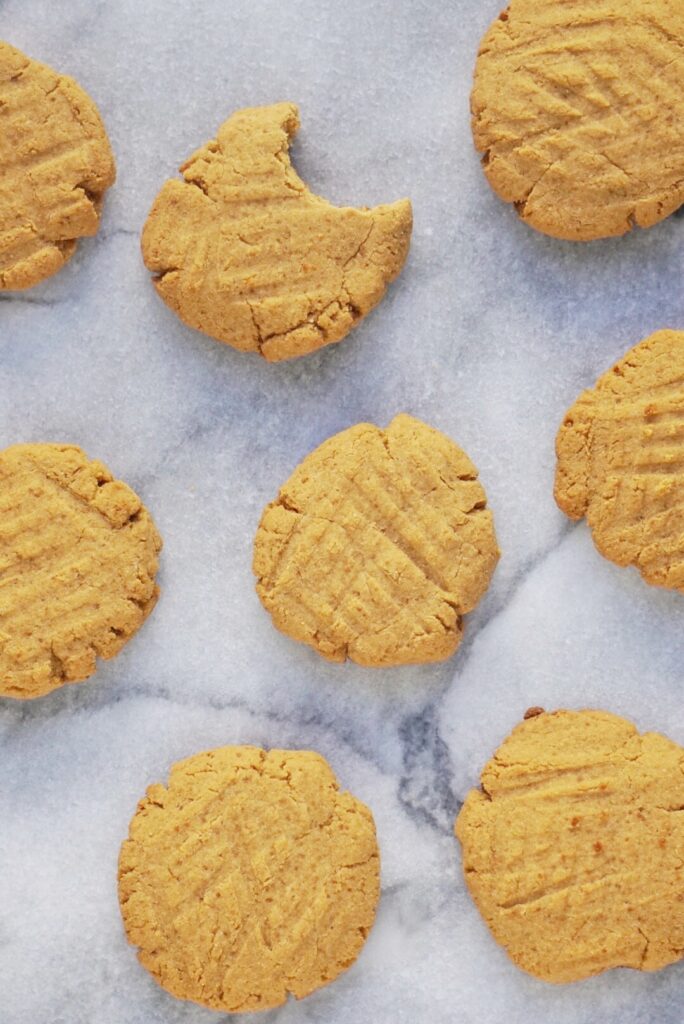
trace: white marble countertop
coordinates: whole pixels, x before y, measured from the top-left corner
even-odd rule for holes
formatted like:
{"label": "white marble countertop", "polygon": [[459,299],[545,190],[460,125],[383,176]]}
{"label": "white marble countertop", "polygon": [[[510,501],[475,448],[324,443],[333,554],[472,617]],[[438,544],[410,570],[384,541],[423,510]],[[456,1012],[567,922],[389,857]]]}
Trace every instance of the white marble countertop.
{"label": "white marble countertop", "polygon": [[[0,1024],[209,1024],[221,1016],[169,997],[142,971],[124,937],[116,900],[116,857],[137,799],[178,757],[228,742],[315,748],[327,756],[344,785],[372,805],[383,856],[383,894],[376,926],[357,964],[333,985],[260,1021],[394,1024],[594,1024],[682,1024],[684,963],[651,976],[622,970],[579,984],[555,988],[521,974],[494,943],[464,890],[452,819],[485,760],[530,705],[605,707],[684,743],[681,596],[648,588],[634,571],[617,569],[595,553],[586,525],[569,525],[552,502],[554,432],[567,405],[627,348],[661,326],[684,326],[684,217],[617,240],[575,246],[536,235],[491,194],[471,145],[468,118],[469,83],[478,40],[502,0],[53,0],[0,0],[0,33],[20,49],[76,77],[100,106],[116,154],[119,180],[107,198],[102,229],[58,276],[27,293],[0,295],[0,445],[33,439],[77,442],[135,487],[152,510],[164,538],[161,602],[141,634],[91,681],[32,703],[0,702]],[[477,462],[495,515],[503,556],[488,596],[467,622],[467,639],[454,660],[438,666],[382,671],[331,665],[275,632],[255,595],[250,568],[251,541],[261,510],[300,458],[325,437],[362,419],[384,424],[405,409],[450,434]],[[408,195],[414,201],[415,227],[409,264],[385,301],[345,342],[305,359],[276,366],[237,353],[183,327],[157,298],[139,256],[139,231],[158,186],[235,108],[283,99],[299,103],[303,127],[292,154],[302,177],[334,203],[372,204]]]}

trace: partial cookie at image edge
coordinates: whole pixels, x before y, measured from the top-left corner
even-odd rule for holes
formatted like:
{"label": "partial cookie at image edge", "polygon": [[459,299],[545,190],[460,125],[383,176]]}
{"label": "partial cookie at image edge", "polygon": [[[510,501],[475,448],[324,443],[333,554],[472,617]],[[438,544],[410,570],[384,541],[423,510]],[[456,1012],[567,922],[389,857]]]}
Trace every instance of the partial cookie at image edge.
{"label": "partial cookie at image edge", "polygon": [[103,196],[115,179],[115,165],[109,141],[95,103],[74,80],[29,57],[0,40],[0,107],[4,113],[3,140],[0,145],[0,291],[28,289],[58,271],[73,255],[79,238],[94,235],[98,230]]}
{"label": "partial cookie at image edge", "polygon": [[2,527],[0,534],[0,696],[22,699],[38,698],[66,684],[84,681],[96,672],[98,658],[109,659],[115,656],[140,628],[156,604],[160,589],[155,582],[162,541],[150,515],[132,488],[114,477],[102,461],[92,460],[75,444],[17,444],[0,452]]}
{"label": "partial cookie at image edge", "polygon": [[569,4],[541,3],[537,0],[513,0],[482,38],[477,58],[471,100],[473,138],[490,185],[503,200],[513,205],[522,219],[533,228],[555,238],[580,241],[623,235],[635,226],[651,227],[678,209],[684,201],[684,162],[679,125],[684,117],[684,67],[680,58],[684,40],[684,10],[677,0],[657,0],[645,6],[640,0],[606,0],[598,11],[590,0]]}
{"label": "partial cookie at image edge", "polygon": [[590,388],[583,392],[565,415],[556,438],[557,463],[554,492],[558,506],[572,519],[586,518],[598,551],[619,566],[635,566],[648,584],[684,592],[684,378],[684,331],[660,330],[634,346]]}
{"label": "partial cookie at image edge", "polygon": [[559,984],[585,979],[618,966],[653,972],[680,960],[684,952],[684,913],[682,865],[684,860],[684,749],[663,735],[649,732],[640,734],[630,721],[607,712],[591,710],[546,712],[532,707],[481,771],[480,788],[468,792],[454,827],[461,846],[465,881],[475,904],[495,939],[519,968],[547,982]]}

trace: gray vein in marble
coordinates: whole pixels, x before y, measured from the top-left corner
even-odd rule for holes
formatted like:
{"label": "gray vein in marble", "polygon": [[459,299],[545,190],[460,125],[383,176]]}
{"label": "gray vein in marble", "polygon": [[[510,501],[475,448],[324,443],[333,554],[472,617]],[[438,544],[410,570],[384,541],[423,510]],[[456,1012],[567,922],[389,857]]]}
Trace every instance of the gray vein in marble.
{"label": "gray vein in marble", "polygon": [[418,714],[407,717],[401,724],[400,734],[404,749],[403,768],[398,791],[400,803],[408,815],[421,824],[426,824],[440,832],[450,834],[461,803],[454,796],[452,785],[452,773],[449,750],[440,736],[438,722],[438,710],[435,704],[431,704]]}

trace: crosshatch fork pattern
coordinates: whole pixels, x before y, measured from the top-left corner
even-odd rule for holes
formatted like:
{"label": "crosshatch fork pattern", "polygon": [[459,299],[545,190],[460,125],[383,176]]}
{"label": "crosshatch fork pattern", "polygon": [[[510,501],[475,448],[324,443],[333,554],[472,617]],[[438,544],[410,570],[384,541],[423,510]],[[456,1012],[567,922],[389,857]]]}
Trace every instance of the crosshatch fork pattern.
{"label": "crosshatch fork pattern", "polygon": [[25,56],[8,44],[0,41],[0,290],[29,287],[60,269],[74,253],[78,238],[95,234],[98,228],[101,197],[115,178],[114,162],[105,131],[93,102],[73,80]]}
{"label": "crosshatch fork pattern", "polygon": [[370,665],[440,660],[455,652],[462,637],[462,616],[473,608],[486,588],[498,556],[492,518],[475,468],[467,456],[443,435],[406,415],[396,417],[385,432],[369,424],[360,424],[327,441],[301,464],[263,515],[256,539],[254,563],[259,595],[279,629],[309,644],[330,660],[350,659]]}
{"label": "crosshatch fork pattern", "polygon": [[554,0],[515,0],[483,38],[478,58],[472,100],[474,138],[491,185],[503,199],[515,203],[519,213],[530,225],[557,237],[580,240],[622,234],[635,224],[648,228],[677,209],[684,200],[684,141],[679,127],[684,113],[684,10],[678,0],[647,5],[637,0],[576,0],[559,4]]}

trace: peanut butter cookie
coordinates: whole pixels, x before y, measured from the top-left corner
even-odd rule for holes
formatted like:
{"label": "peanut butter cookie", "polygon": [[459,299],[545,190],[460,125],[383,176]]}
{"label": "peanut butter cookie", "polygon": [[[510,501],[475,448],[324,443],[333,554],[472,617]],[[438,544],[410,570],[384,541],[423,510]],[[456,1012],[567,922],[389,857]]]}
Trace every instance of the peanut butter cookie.
{"label": "peanut butter cookie", "polygon": [[237,111],[220,127],[217,138],[198,150],[181,168],[185,181],[167,180],[154,203],[143,232],[142,249],[146,267],[155,274],[156,291],[186,324],[241,351],[259,353],[271,362],[300,356],[342,339],[381,299],[388,285],[400,272],[408,251],[412,222],[411,204],[406,200],[370,209],[338,208],[311,193],[295,172],[289,160],[289,145],[299,126],[297,107],[289,102]]}
{"label": "peanut butter cookie", "polygon": [[359,424],[332,437],[304,459],[263,514],[255,540],[254,564],[258,594],[277,628],[334,661],[350,660],[371,667],[436,661],[451,657],[462,639],[462,615],[474,607],[486,589],[499,556],[491,513],[474,465],[461,449],[444,435],[408,415],[398,415],[385,431],[371,424]]}
{"label": "peanut butter cookie", "polygon": [[0,290],[29,288],[59,270],[74,253],[78,238],[97,233],[103,194],[115,180],[115,166],[107,136],[94,103],[75,81],[28,57],[0,40],[0,114],[3,120],[0,135]]}
{"label": "peanut butter cookie", "polygon": [[555,497],[562,510],[574,520],[586,516],[597,548],[607,558],[621,566],[635,565],[648,583],[684,592],[684,332],[668,330],[657,332],[633,348],[590,389],[584,392],[566,414],[556,440],[557,462]]}
{"label": "peanut butter cookie", "polygon": [[158,591],[154,581],[161,541],[150,517],[137,495],[125,484],[115,479],[101,462],[92,461],[76,446],[53,444],[16,445],[0,452],[0,696],[24,699],[38,697],[66,683],[84,680],[96,670],[96,657],[113,658],[140,627],[156,603]]}
{"label": "peanut butter cookie", "polygon": [[514,205],[522,218],[535,229],[561,239],[584,240],[621,235],[636,225],[650,228],[684,203],[684,141],[680,127],[684,119],[684,6],[680,0],[589,0],[514,0],[483,37],[478,56],[471,102],[474,139],[490,183],[499,196]]}
{"label": "peanut butter cookie", "polygon": [[291,993],[300,999],[333,980],[356,960],[374,920],[379,893],[379,856],[373,819],[367,807],[344,791],[321,755],[304,751],[263,750],[253,747],[225,747],[193,756],[172,766],[168,785],[151,785],[131,822],[129,837],[122,845],[119,863],[119,892],[122,915],[130,942],[139,948],[138,958],[159,984],[174,995],[219,1010],[235,1012],[280,1006]]}
{"label": "peanut butter cookie", "polygon": [[456,822],[456,834],[462,845],[465,878],[472,896],[495,938],[520,968],[546,981],[559,983],[582,979],[620,965],[653,972],[680,959],[684,953],[684,750],[660,734],[639,734],[629,721],[602,711],[562,711],[546,713],[535,712],[514,729],[481,773],[481,789],[470,791]]}

